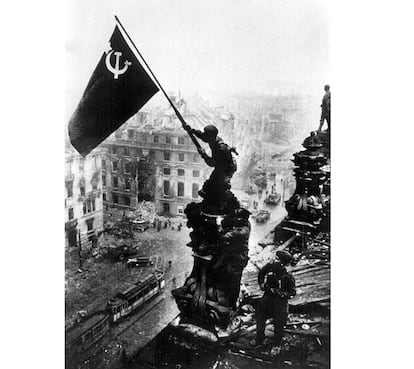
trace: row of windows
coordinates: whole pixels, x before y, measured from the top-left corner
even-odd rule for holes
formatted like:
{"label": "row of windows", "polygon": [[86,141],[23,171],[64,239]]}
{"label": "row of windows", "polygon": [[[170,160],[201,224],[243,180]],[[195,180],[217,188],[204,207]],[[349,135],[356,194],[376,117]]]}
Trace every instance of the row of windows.
{"label": "row of windows", "polygon": [[[186,144],[186,138],[184,137],[177,137],[165,136],[155,135],[153,137],[152,135],[152,140],[150,139],[148,140],[157,143],[176,144],[182,145]],[[147,141],[147,136],[139,135],[141,136],[135,136],[135,131],[133,130],[128,130],[127,132],[127,136],[129,140],[135,140],[133,139],[139,140],[145,142]],[[123,148],[124,151],[128,148]],[[116,151],[112,153],[116,154]],[[130,154],[126,154],[124,155],[128,155]]]}
{"label": "row of windows", "polygon": [[[89,160],[92,166],[91,170],[92,169],[93,170],[97,169],[98,164],[98,160],[96,155]],[[83,158],[79,159],[78,166],[80,172],[83,172],[85,168],[85,159],[81,159]],[[71,161],[67,163],[67,169],[66,169],[69,175],[71,175],[72,174],[73,162]]]}
{"label": "row of windows", "polygon": [[[119,196],[118,194],[112,193],[112,199],[113,203],[117,204],[121,204],[120,199],[123,198],[123,205],[129,206],[131,205],[131,201],[130,197],[126,196]],[[103,201],[107,201],[106,198],[106,194],[104,194],[103,199]]]}
{"label": "row of windows", "polygon": [[[124,163],[124,172],[128,174],[133,174],[133,167],[132,163]],[[112,171],[118,171],[118,162],[116,161],[112,161]],[[164,160],[169,161],[171,160],[171,153],[169,152],[164,152]],[[178,160],[180,161],[184,161],[185,159],[185,154],[183,153],[179,153],[178,156]],[[176,173],[180,176],[184,176],[186,174],[185,173],[184,169],[178,169],[178,173]],[[200,175],[200,171],[198,170],[193,170],[193,177],[199,177]],[[164,168],[163,170],[165,175],[170,175],[170,168]],[[103,158],[103,167],[105,167],[105,161]],[[106,182],[104,182],[104,187],[106,184]]]}
{"label": "row of windows", "polygon": [[[163,174],[166,175],[171,175],[171,168],[167,167],[164,167],[163,170]],[[185,176],[185,170],[183,169],[177,169],[177,175],[180,176]],[[198,170],[193,170],[192,172],[192,176],[195,177],[199,177],[200,175],[200,171]]]}
{"label": "row of windows", "polygon": [[95,199],[87,199],[87,200],[83,202],[83,214],[87,214],[95,211],[96,210],[95,205]]}
{"label": "row of windows", "polygon": [[[128,147],[111,146],[110,151],[111,154],[116,155],[126,155],[124,156],[139,155],[139,150],[135,150]],[[172,137],[166,136],[165,139],[163,143],[170,144],[171,144],[175,143],[175,139]],[[176,142],[180,145],[184,145],[185,143],[185,138],[183,137],[178,137]],[[163,136],[154,135],[156,136],[153,136],[153,142],[156,143],[161,143],[161,142],[160,138]]]}
{"label": "row of windows", "polygon": [[[164,136],[154,135],[153,137],[153,141],[154,143],[158,143],[175,144],[175,137],[168,136],[162,137]],[[177,137],[177,142],[179,145],[183,145],[187,142],[184,141],[186,141],[184,137]]]}
{"label": "row of windows", "polygon": [[[70,181],[66,182],[67,197],[70,198],[73,196],[73,181]],[[86,193],[84,184],[83,184],[79,186],[79,195],[81,196],[85,196]],[[98,187],[98,185],[96,181],[92,181],[94,182],[91,182],[92,186],[92,190],[96,190]]]}
{"label": "row of windows", "polygon": [[[130,191],[131,189],[131,183],[130,179],[126,178],[124,180],[124,190]],[[115,188],[119,188],[119,184],[118,177],[113,177],[112,180],[112,186]],[[102,175],[102,182],[103,186],[107,186],[107,179],[106,175]]]}
{"label": "row of windows", "polygon": [[117,154],[121,155],[130,156],[131,154],[131,149],[128,147],[122,147],[112,146],[110,151],[111,153],[116,155]]}
{"label": "row of windows", "polygon": [[[92,201],[86,202],[83,205],[83,209],[85,215],[87,213],[85,212],[90,212],[95,211],[95,200],[93,199]],[[86,220],[87,228],[88,231],[92,231],[93,229],[93,225],[94,219],[92,218]],[[68,210],[69,220],[75,219],[74,218],[74,210],[73,208],[69,208]],[[92,211],[87,211],[90,210]]]}
{"label": "row of windows", "polygon": [[[131,162],[128,162],[124,163],[124,172],[127,173],[132,173],[133,171],[133,165]],[[112,166],[112,171],[118,171],[118,163],[117,161],[113,161],[111,162]],[[102,159],[102,167],[105,171],[106,167],[106,160],[104,159]]]}
{"label": "row of windows", "polygon": [[[132,173],[133,169],[133,167],[132,163],[124,163],[124,171],[127,173]],[[163,153],[163,159],[166,161],[171,161],[171,153],[167,151],[166,151],[164,152]],[[112,171],[118,171],[118,161],[112,161]],[[185,154],[183,153],[178,153],[178,161],[184,162],[185,160]],[[200,161],[200,159],[198,154],[194,154],[192,159],[195,163]],[[106,160],[102,158],[102,167],[105,171],[106,167]]]}
{"label": "row of windows", "polygon": [[[163,183],[163,191],[165,196],[172,196],[171,186],[169,180],[165,180]],[[184,197],[185,191],[185,186],[184,182],[178,182],[177,185],[177,197]],[[199,186],[197,183],[193,183],[192,186],[192,198],[197,199],[198,197]]]}
{"label": "row of windows", "polygon": [[[95,211],[96,210],[96,206],[95,199],[89,199],[83,202],[83,213],[84,215]],[[74,210],[72,207],[68,209],[68,216],[69,220],[75,219],[74,218]]]}
{"label": "row of windows", "polygon": [[[166,161],[170,161],[171,159],[171,153],[167,151],[164,151],[163,154],[163,159]],[[178,161],[182,161],[181,162],[185,161],[185,154],[183,153],[178,153]],[[193,162],[199,162],[200,160],[200,158],[198,154],[193,154],[192,159]]]}
{"label": "row of windows", "polygon": [[[132,206],[131,205],[131,198],[128,196],[119,196],[118,194],[114,193],[112,193],[112,202],[115,204],[120,204],[122,205],[120,202],[121,198],[123,199],[123,205]],[[107,201],[106,198],[106,194],[105,192],[102,196],[103,201]]]}

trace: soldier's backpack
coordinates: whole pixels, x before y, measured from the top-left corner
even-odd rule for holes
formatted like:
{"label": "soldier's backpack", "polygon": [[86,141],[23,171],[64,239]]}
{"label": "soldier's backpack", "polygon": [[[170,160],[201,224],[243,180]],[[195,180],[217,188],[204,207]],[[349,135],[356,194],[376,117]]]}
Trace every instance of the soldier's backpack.
{"label": "soldier's backpack", "polygon": [[287,276],[287,272],[285,268],[281,267],[280,269],[276,271],[272,271],[266,274],[265,279],[265,288],[270,292],[275,295],[279,295],[279,293],[287,292],[285,290],[285,285],[284,281],[286,276]]}

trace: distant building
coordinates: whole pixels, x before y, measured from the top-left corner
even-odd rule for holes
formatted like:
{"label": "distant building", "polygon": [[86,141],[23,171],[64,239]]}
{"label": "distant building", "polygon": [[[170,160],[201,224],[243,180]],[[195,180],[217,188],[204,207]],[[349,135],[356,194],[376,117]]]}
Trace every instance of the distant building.
{"label": "distant building", "polygon": [[[122,131],[122,137],[108,140],[104,143],[105,151],[103,158],[103,178],[104,200],[106,206],[124,209],[136,209],[139,199],[154,200],[157,213],[165,215],[183,215],[184,208],[191,201],[200,200],[198,192],[210,172],[199,155],[195,147],[185,132],[160,132],[154,135],[150,132],[134,130],[130,127]],[[139,168],[139,163],[147,163],[153,170],[150,176],[146,177],[146,183],[140,184],[141,171],[135,168]],[[144,194],[139,193],[144,189]]]}
{"label": "distant building", "polygon": [[261,136],[263,141],[268,142],[287,143],[294,134],[294,125],[284,119],[284,114],[274,113],[267,113],[269,114],[264,114],[262,119]]}
{"label": "distant building", "polygon": [[142,154],[138,152],[137,148],[133,140],[121,140],[116,138],[114,139],[107,139],[102,145],[104,149],[102,157],[102,172],[103,202],[105,206],[114,207],[126,210],[137,208],[138,198],[137,184],[138,176],[138,161]]}
{"label": "distant building", "polygon": [[[102,144],[105,149],[103,159],[103,178],[104,200],[105,206],[126,209],[133,209],[137,207],[138,202],[144,199],[154,201],[157,213],[170,216],[183,215],[185,206],[192,201],[202,201],[198,194],[204,182],[209,176],[212,169],[205,164],[187,133],[183,130],[180,123],[173,110],[164,103],[164,107],[158,107],[140,112],[133,117],[120,129]],[[221,133],[226,131],[231,132],[234,125],[234,117],[229,114],[225,117],[210,107],[199,97],[186,101],[172,97],[173,101],[180,110],[186,122],[194,128],[202,130],[205,125],[212,124],[216,125]]]}
{"label": "distant building", "polygon": [[95,150],[84,158],[68,145],[65,152],[65,229],[67,245],[74,247],[77,246],[78,238],[78,232],[80,231],[82,245],[92,245],[96,238],[99,232],[103,230],[102,186],[101,175],[101,155],[99,150]]}

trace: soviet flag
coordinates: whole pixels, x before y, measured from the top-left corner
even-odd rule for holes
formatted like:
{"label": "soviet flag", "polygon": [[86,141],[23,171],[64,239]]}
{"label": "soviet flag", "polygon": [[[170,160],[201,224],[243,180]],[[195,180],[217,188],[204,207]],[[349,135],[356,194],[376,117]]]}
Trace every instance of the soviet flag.
{"label": "soviet flag", "polygon": [[130,48],[117,25],[110,39],[110,49],[104,52],[88,83],[80,102],[70,120],[69,125],[69,135],[71,143],[80,154],[85,156],[97,146],[134,114],[138,112],[159,89],[144,69]]}

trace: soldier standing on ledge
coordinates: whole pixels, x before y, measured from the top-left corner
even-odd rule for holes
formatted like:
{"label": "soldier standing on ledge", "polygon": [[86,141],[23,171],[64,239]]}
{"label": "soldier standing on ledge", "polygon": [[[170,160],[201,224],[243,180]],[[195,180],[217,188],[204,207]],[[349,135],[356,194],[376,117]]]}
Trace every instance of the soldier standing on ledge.
{"label": "soldier standing on ledge", "polygon": [[330,88],[329,84],[324,86],[325,94],[323,98],[321,106],[322,110],[320,122],[320,125],[318,131],[321,131],[325,120],[327,121],[328,129],[329,132],[330,130],[331,110],[331,95]]}
{"label": "soldier standing on ledge", "polygon": [[260,271],[258,275],[258,281],[260,288],[265,292],[258,304],[256,311],[257,334],[256,339],[251,341],[252,346],[261,345],[265,338],[264,332],[265,330],[265,323],[268,318],[273,318],[274,330],[274,342],[280,353],[280,346],[284,333],[284,328],[288,315],[288,299],[296,295],[295,280],[291,273],[288,273],[285,266],[291,263],[293,259],[289,252],[283,251],[277,251],[277,255],[280,261],[271,262],[265,265]]}
{"label": "soldier standing on ledge", "polygon": [[193,129],[188,125],[183,126],[187,131],[209,144],[211,151],[211,157],[207,155],[204,149],[198,149],[198,151],[208,166],[215,167],[209,178],[204,184],[203,188],[199,191],[199,195],[207,200],[214,200],[220,204],[225,200],[225,192],[231,188],[231,178],[237,169],[237,165],[232,155],[233,152],[236,153],[235,149],[228,146],[218,135],[218,129],[212,125],[208,125],[204,128],[204,132]]}

